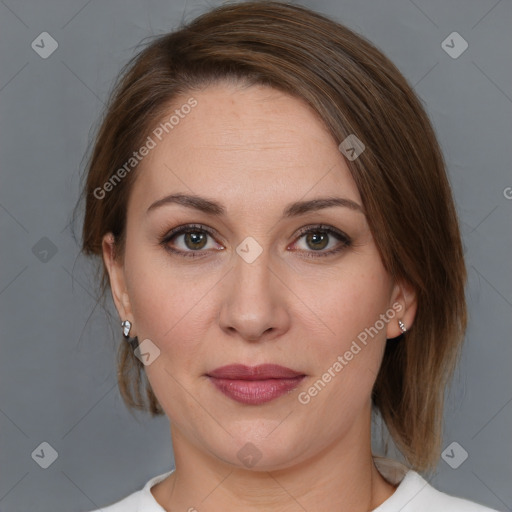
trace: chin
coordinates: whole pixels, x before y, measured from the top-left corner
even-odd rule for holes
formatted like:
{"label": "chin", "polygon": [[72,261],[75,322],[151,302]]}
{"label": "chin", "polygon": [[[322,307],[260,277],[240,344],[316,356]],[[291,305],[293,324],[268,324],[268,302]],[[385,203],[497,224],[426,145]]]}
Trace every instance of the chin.
{"label": "chin", "polygon": [[292,435],[284,429],[280,436],[273,435],[277,432],[272,432],[272,428],[265,428],[263,435],[259,430],[246,435],[237,435],[228,439],[227,443],[225,438],[208,446],[208,451],[214,454],[222,461],[237,468],[255,471],[273,471],[285,469],[298,462],[301,458],[305,458],[304,449],[297,450],[302,447],[301,439]]}

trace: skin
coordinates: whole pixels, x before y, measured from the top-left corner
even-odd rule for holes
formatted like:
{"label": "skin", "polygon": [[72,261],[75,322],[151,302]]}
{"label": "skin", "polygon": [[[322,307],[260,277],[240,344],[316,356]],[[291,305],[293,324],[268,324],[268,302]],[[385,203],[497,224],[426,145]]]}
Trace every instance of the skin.
{"label": "skin", "polygon": [[[151,340],[161,353],[145,370],[155,393],[170,421],[176,471],[151,491],[165,510],[190,510],[299,511],[332,510],[356,512],[374,509],[396,490],[377,471],[371,455],[371,392],[381,363],[386,339],[399,336],[398,318],[410,329],[416,310],[415,294],[405,283],[394,283],[382,264],[363,211],[337,206],[282,219],[282,210],[291,202],[331,196],[346,198],[361,205],[361,197],[336,143],[313,111],[300,100],[264,86],[243,87],[222,82],[193,93],[198,103],[142,161],[128,203],[125,259],[115,259],[111,234],[104,236],[103,255],[109,274],[113,297],[121,319],[133,322],[130,336]],[[261,406],[237,403],[218,391],[204,374],[220,366],[233,363],[252,365],[271,361],[307,374],[297,389]],[[402,309],[307,405],[298,402],[298,395],[312,386],[348,348],[362,330],[375,324],[381,314],[398,303]],[[227,212],[221,218],[173,203],[146,212],[151,204],[169,194],[178,192],[203,196],[223,204]],[[168,252],[160,242],[172,228],[190,223],[201,224],[216,231],[201,244],[181,234],[167,244],[190,254],[199,245],[202,256],[193,259]],[[350,246],[330,235],[324,244],[297,233],[300,228],[318,224],[331,226],[351,237]],[[240,257],[235,248],[249,235],[262,247],[262,253],[250,264]],[[255,445],[262,456],[254,467],[246,467],[236,455],[247,442]],[[176,98],[170,112],[186,103],[191,94]],[[313,256],[341,246],[340,253],[324,257]]]}

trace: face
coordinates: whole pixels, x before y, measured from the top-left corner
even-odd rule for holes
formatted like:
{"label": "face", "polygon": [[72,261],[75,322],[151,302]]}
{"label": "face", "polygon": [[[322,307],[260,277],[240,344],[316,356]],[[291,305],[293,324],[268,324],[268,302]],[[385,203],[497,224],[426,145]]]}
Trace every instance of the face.
{"label": "face", "polygon": [[[197,102],[161,140],[153,136],[156,145],[140,163],[128,205],[126,246],[123,263],[113,260],[107,236],[104,240],[104,256],[110,275],[113,296],[121,319],[129,319],[133,325],[130,335],[146,341],[152,363],[144,367],[154,392],[170,420],[174,434],[185,444],[218,459],[242,468],[245,454],[257,456],[259,469],[278,469],[310,458],[332,444],[369,429],[371,392],[382,358],[385,340],[399,335],[398,318],[411,323],[406,290],[391,279],[383,266],[371,234],[357,188],[336,143],[310,108],[299,100],[264,86],[241,87],[220,84],[175,99],[169,114],[188,102],[191,95]],[[279,365],[295,371],[296,378],[286,374],[259,375],[250,383],[236,372],[214,377],[216,368],[234,364],[252,367],[264,364]],[[194,196],[200,200],[170,200],[176,194]]]}

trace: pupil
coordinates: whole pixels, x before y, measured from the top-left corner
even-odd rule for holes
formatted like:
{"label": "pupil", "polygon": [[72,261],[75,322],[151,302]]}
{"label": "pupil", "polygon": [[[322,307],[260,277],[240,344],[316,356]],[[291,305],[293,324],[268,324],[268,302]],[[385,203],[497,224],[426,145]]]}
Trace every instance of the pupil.
{"label": "pupil", "polygon": [[[188,247],[194,249],[202,248],[204,245],[204,240],[205,238],[204,233],[194,232],[190,232],[188,233],[187,234],[187,240],[191,240],[191,244],[195,247]],[[200,247],[196,247],[197,243],[201,245]],[[201,242],[203,242],[202,246],[201,243]],[[189,245],[188,242],[187,245]],[[202,238],[203,240],[200,239]]]}
{"label": "pupil", "polygon": [[[322,234],[316,233],[312,233],[314,234],[309,234],[307,238],[308,244],[312,241],[313,248],[317,249],[321,249],[325,248],[326,244],[325,243],[327,239],[327,237],[325,233],[320,233]],[[321,244],[321,246],[319,247],[314,247],[318,242],[319,240]],[[324,242],[323,244],[321,243]]]}

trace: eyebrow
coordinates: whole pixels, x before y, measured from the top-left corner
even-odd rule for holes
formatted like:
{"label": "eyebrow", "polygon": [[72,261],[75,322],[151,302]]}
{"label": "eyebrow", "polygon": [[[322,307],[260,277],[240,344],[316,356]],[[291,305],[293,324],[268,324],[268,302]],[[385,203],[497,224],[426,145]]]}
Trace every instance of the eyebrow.
{"label": "eyebrow", "polygon": [[[210,215],[219,216],[225,215],[226,210],[221,204],[209,199],[200,196],[179,193],[166,196],[158,200],[149,206],[146,213],[149,213],[160,207],[172,204],[176,204],[200,211]],[[283,218],[289,218],[302,215],[310,212],[337,206],[344,207],[364,214],[363,209],[359,204],[347,198],[333,197],[326,197],[294,202],[286,207],[283,212]]]}

